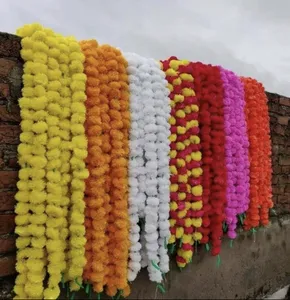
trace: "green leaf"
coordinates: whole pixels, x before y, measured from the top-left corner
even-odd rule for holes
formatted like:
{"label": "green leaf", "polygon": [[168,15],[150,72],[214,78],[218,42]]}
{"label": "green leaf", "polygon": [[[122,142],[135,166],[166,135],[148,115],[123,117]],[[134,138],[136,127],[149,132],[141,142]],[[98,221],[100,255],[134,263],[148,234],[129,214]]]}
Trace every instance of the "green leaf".
{"label": "green leaf", "polygon": [[221,264],[221,260],[220,255],[217,255],[217,267],[219,268]]}
{"label": "green leaf", "polygon": [[157,287],[162,294],[164,294],[166,291],[163,285],[161,284],[157,284]]}

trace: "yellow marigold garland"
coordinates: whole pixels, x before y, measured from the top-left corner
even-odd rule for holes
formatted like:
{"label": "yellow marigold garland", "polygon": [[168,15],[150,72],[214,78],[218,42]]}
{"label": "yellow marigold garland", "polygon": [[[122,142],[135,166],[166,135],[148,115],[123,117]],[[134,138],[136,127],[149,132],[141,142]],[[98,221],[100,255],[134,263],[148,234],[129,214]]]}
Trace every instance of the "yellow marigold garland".
{"label": "yellow marigold garland", "polygon": [[18,158],[21,169],[19,172],[19,181],[17,185],[19,191],[16,195],[17,204],[15,210],[17,215],[16,220],[16,227],[15,231],[18,235],[16,244],[18,249],[16,269],[18,273],[15,284],[14,291],[17,299],[36,298],[43,298],[44,287],[43,283],[46,273],[45,268],[47,264],[45,249],[47,240],[45,234],[46,228],[45,223],[47,222],[46,207],[47,195],[46,191],[45,170],[47,164],[46,151],[47,134],[48,126],[46,121],[48,100],[46,96],[47,76],[47,45],[41,42],[41,38],[45,35],[40,25],[32,25],[30,26],[25,26],[18,31],[18,34],[23,37],[21,55],[24,61],[24,68],[22,97],[19,101],[22,119],[21,126],[22,132],[20,136],[21,143],[18,148]]}
{"label": "yellow marigold garland", "polygon": [[[85,233],[83,221],[84,205],[83,201],[84,181],[88,174],[84,162],[86,155],[86,139],[84,134],[85,108],[83,103],[86,97],[84,92],[86,77],[83,73],[83,56],[77,41],[72,38],[65,38],[37,24],[31,24],[18,30],[18,34],[23,37],[21,54],[24,61],[23,90],[23,97],[19,101],[23,121],[22,126],[21,143],[19,147],[20,179],[18,186],[19,191],[16,196],[18,203],[16,209],[17,216],[16,221],[17,225],[16,232],[19,236],[17,240],[18,254],[17,270],[19,274],[14,288],[17,298],[36,298],[55,299],[60,295],[59,284],[61,280],[61,273],[68,269],[67,278],[71,280],[71,290],[79,290],[85,259],[84,255]],[[69,200],[69,183],[71,183],[72,199],[69,232],[67,219]],[[70,230],[70,240],[69,265],[66,264],[66,259],[67,238]],[[45,266],[49,275],[47,286],[44,291],[43,283],[46,273]],[[72,177],[69,169],[73,170]]]}
{"label": "yellow marigold garland", "polygon": [[86,77],[83,64],[85,59],[78,42],[73,38],[68,38],[69,54],[69,62],[68,67],[71,78],[70,87],[72,103],[70,108],[71,110],[70,131],[71,135],[71,149],[72,153],[70,161],[70,165],[72,174],[72,178],[70,187],[71,197],[71,203],[69,217],[69,232],[70,236],[68,258],[69,260],[67,276],[70,281],[70,290],[75,291],[79,290],[81,286],[83,270],[86,264],[85,253],[85,244],[86,244],[84,219],[85,205],[84,199],[85,185],[85,181],[90,174],[86,168],[85,160],[87,157],[87,142],[84,125],[86,116],[86,108],[85,106],[86,96],[85,92],[86,88]]}

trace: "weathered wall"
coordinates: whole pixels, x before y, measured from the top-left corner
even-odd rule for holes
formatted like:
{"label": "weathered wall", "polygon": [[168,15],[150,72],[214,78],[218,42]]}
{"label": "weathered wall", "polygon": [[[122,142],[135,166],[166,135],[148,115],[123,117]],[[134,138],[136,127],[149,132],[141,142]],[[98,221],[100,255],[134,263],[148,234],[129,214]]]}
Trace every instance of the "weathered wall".
{"label": "weathered wall", "polygon": [[[288,254],[290,250],[290,131],[289,123],[290,115],[290,99],[273,94],[268,93],[271,122],[271,130],[273,149],[273,166],[274,170],[273,183],[274,200],[278,216],[272,216],[273,223],[269,228],[258,231],[255,236],[248,233],[241,233],[238,239],[234,242],[234,247],[230,248],[228,241],[224,242],[221,256],[222,262],[220,267],[216,268],[216,259],[201,249],[191,265],[182,272],[176,269],[174,261],[172,265],[172,270],[167,276],[166,287],[167,291],[164,296],[156,292],[156,287],[148,281],[146,272],[142,272],[133,286],[132,299],[150,299],[159,298],[170,299],[183,298],[210,299],[219,298],[238,299],[252,298],[274,290],[280,285],[290,283],[290,258]],[[22,63],[20,57],[20,39],[12,35],[0,33],[0,278],[0,299],[11,298],[10,292],[13,285],[15,258],[14,216],[13,212],[17,178],[17,146],[19,142],[19,125],[20,117],[17,103],[21,90]],[[13,277],[3,277],[11,274]]]}
{"label": "weathered wall", "polygon": [[22,63],[20,57],[20,39],[16,36],[0,33],[0,275],[3,276],[14,273],[15,255],[15,238],[13,234],[14,228],[14,196],[16,189],[16,185],[18,173],[17,158],[17,146],[19,143],[19,135],[20,131],[19,124],[20,119],[19,108],[16,104],[21,92]]}
{"label": "weathered wall", "polygon": [[274,94],[268,93],[269,103],[269,109],[271,124],[272,148],[273,153],[272,157],[273,165],[273,198],[276,208],[278,214],[290,213],[290,121],[290,99]]}

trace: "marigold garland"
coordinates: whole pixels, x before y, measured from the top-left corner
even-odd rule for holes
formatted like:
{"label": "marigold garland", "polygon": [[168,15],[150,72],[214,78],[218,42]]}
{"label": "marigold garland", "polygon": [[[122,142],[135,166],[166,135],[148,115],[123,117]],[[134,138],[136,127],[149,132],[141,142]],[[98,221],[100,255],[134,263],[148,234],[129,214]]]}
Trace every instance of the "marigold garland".
{"label": "marigold garland", "polygon": [[211,251],[212,255],[219,255],[221,246],[221,238],[223,234],[222,224],[225,218],[226,193],[227,179],[225,159],[225,149],[224,112],[223,97],[224,93],[219,68],[209,65],[205,65],[201,63],[193,63],[193,75],[196,79],[195,84],[197,98],[200,102],[200,134],[202,143],[203,167],[204,172],[202,181],[204,189],[203,199],[204,203],[204,210],[203,225],[199,230],[204,236],[202,242],[207,244],[209,233],[211,239],[212,247]]}
{"label": "marigold garland", "polygon": [[[130,138],[129,180],[129,205],[130,227],[130,240],[131,244],[128,268],[128,280],[131,282],[135,280],[141,268],[141,264],[142,256],[144,258],[146,252],[145,247],[145,228],[139,227],[140,218],[144,216],[145,210],[146,190],[144,184],[144,170],[145,166],[144,155],[144,140],[145,136],[144,125],[144,108],[143,98],[140,96],[142,92],[142,74],[143,76],[142,67],[146,60],[142,57],[133,53],[125,53],[124,55],[128,63],[127,71],[129,80],[130,98],[131,123]],[[140,235],[141,230],[143,233],[143,250],[141,244]],[[144,265],[148,265],[147,260]]]}
{"label": "marigold garland", "polygon": [[262,84],[251,78],[237,77],[234,73],[219,67],[170,58],[161,63],[132,53],[123,54],[115,48],[108,45],[99,46],[95,40],[77,42],[73,37],[64,37],[36,23],[18,30],[22,47],[21,54],[24,64],[22,97],[19,101],[22,121],[18,156],[20,166],[16,207],[17,259],[16,269],[18,273],[14,289],[17,299],[56,299],[60,293],[59,282],[69,282],[70,290],[75,292],[81,288],[83,278],[99,294],[105,290],[108,296],[128,296],[130,292],[128,281],[133,281],[142,267],[147,267],[150,279],[162,290],[163,275],[169,271],[169,259],[167,245],[177,246],[177,265],[182,268],[191,261],[195,245],[211,242],[213,256],[220,253],[224,220],[228,227],[228,238],[236,238],[237,216],[246,212],[244,228],[248,230],[269,223],[269,209],[273,206],[271,184],[271,146],[267,98]]}
{"label": "marigold garland", "polygon": [[104,45],[98,48],[99,65],[100,77],[104,79],[104,83],[100,88],[107,101],[109,118],[109,134],[108,147],[110,147],[110,153],[111,157],[110,164],[110,175],[109,190],[111,209],[109,217],[108,232],[109,241],[108,242],[108,259],[109,263],[107,267],[106,281],[107,287],[106,291],[109,296],[114,296],[118,290],[124,290],[127,295],[129,288],[127,280],[127,274],[129,250],[130,243],[129,238],[128,192],[128,170],[129,148],[130,110],[129,109],[129,96],[128,77],[126,72],[127,62],[119,50],[108,45]]}
{"label": "marigold garland", "polygon": [[249,145],[250,167],[250,201],[249,208],[246,213],[246,218],[244,224],[244,228],[247,230],[257,227],[261,224],[263,225],[267,225],[269,221],[269,210],[273,205],[272,201],[271,178],[272,171],[271,168],[271,150],[268,109],[267,106],[267,100],[263,86],[254,79],[241,77],[241,79],[244,85],[246,105],[245,110],[248,132],[250,147]]}
{"label": "marigold garland", "polygon": [[171,210],[170,214],[171,218],[171,237],[169,243],[175,243],[176,239],[180,239],[180,248],[177,253],[177,262],[179,267],[183,267],[190,262],[194,251],[193,244],[201,240],[202,236],[197,230],[202,224],[203,207],[201,177],[202,174],[200,144],[198,122],[198,113],[199,109],[197,100],[195,96],[192,72],[192,64],[187,61],[179,61],[176,57],[172,57],[166,61],[163,61],[163,66],[169,85],[171,104],[172,108],[170,121],[171,127],[171,163],[170,161],[172,174],[171,179]]}
{"label": "marigold garland", "polygon": [[86,133],[88,140],[88,156],[86,160],[87,165],[90,175],[86,182],[86,211],[85,215],[86,235],[87,240],[86,247],[86,254],[87,262],[83,275],[84,279],[92,283],[95,292],[99,293],[103,291],[104,284],[106,260],[105,258],[107,243],[106,232],[108,220],[108,212],[105,208],[106,203],[109,203],[109,195],[106,189],[106,184],[105,180],[109,175],[109,165],[110,157],[107,150],[106,153],[101,146],[108,140],[108,123],[101,121],[109,118],[107,101],[102,96],[100,92],[100,86],[102,82],[99,78],[98,47],[98,43],[94,40],[80,42],[85,58],[85,71],[87,78],[86,92],[87,96],[86,107],[87,111],[86,120]]}
{"label": "marigold garland", "polygon": [[16,218],[16,227],[15,231],[18,235],[16,245],[18,249],[16,269],[18,273],[15,283],[14,291],[17,299],[36,298],[43,298],[44,286],[44,280],[46,273],[47,260],[45,256],[45,248],[47,240],[45,234],[46,228],[45,224],[47,220],[46,209],[46,202],[47,198],[45,176],[45,168],[47,164],[46,151],[47,130],[48,126],[46,122],[46,109],[48,102],[45,89],[48,82],[47,77],[47,54],[48,46],[41,42],[40,38],[47,37],[41,26],[35,24],[25,26],[17,31],[18,34],[23,37],[21,55],[24,62],[24,67],[22,97],[19,101],[22,119],[21,126],[22,131],[20,138],[21,143],[18,148],[18,159],[21,169],[19,172],[19,180],[17,184],[18,192],[15,197],[18,203],[15,208]]}
{"label": "marigold garland", "polygon": [[[34,230],[38,237],[35,241],[31,239],[31,252],[35,257],[28,256],[27,262],[29,267],[32,262],[29,258],[38,259],[33,261],[32,277],[28,271],[24,292],[16,280],[15,290],[17,297],[24,298],[25,294],[29,297],[55,299],[60,295],[59,283],[62,277],[62,272],[69,270],[68,278],[72,280],[71,289],[77,291],[80,287],[81,277],[83,270],[84,255],[82,254],[84,243],[76,246],[81,250],[76,252],[74,248],[79,241],[84,238],[84,229],[81,220],[83,213],[80,208],[84,197],[80,197],[77,209],[81,214],[77,218],[77,224],[74,224],[74,203],[70,209],[71,213],[70,228],[72,246],[70,248],[70,252],[66,258],[67,238],[69,233],[67,218],[69,201],[68,194],[68,183],[72,184],[72,199],[74,199],[74,184],[79,178],[78,174],[73,173],[73,180],[71,181],[70,169],[71,145],[71,133],[83,134],[80,113],[73,110],[79,110],[70,102],[75,100],[73,92],[79,90],[78,96],[85,100],[86,96],[82,90],[82,84],[77,81],[85,82],[86,78],[82,71],[82,59],[78,44],[73,38],[65,38],[37,24],[25,26],[18,31],[19,35],[23,37],[21,54],[25,62],[23,98],[19,100],[22,116],[25,121],[22,127],[24,139],[23,143],[30,143],[32,147],[30,155],[25,149],[28,145],[20,145],[19,161],[23,169],[30,165],[30,183],[31,189],[30,202],[31,220],[40,227]],[[46,264],[49,276],[46,288],[43,291],[43,283],[46,273],[44,268]],[[86,177],[87,171],[82,169],[82,177]],[[21,231],[15,230],[19,235],[21,240]],[[44,256],[45,249],[47,254],[47,260]],[[16,197],[23,200],[21,194]],[[74,235],[79,236],[79,239],[74,239]],[[25,151],[24,157],[22,153],[22,147]],[[39,235],[42,229],[43,236]],[[79,74],[74,74],[76,69]],[[21,181],[19,185],[21,191]],[[23,272],[20,268],[19,273]],[[35,250],[39,251],[34,254]],[[73,120],[77,117],[77,121]]]}
{"label": "marigold garland", "polygon": [[243,213],[248,209],[249,201],[249,160],[248,153],[249,141],[247,133],[247,129],[244,111],[245,103],[243,86],[239,78],[232,72],[224,69],[220,66],[221,77],[223,81],[224,93],[224,123],[226,138],[225,148],[227,171],[227,203],[225,213],[226,211],[226,220],[228,227],[227,236],[232,239],[236,238],[237,216]]}

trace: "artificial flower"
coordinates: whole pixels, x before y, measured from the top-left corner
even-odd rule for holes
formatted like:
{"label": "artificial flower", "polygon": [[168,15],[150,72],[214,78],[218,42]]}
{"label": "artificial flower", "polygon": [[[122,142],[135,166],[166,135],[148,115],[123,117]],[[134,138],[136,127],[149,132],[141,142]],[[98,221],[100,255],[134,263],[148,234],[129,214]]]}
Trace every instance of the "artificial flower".
{"label": "artificial flower", "polygon": [[223,82],[224,94],[223,104],[224,102],[224,118],[225,136],[226,140],[225,145],[225,149],[227,172],[227,185],[226,198],[227,202],[225,211],[226,215],[226,222],[228,226],[227,236],[231,239],[236,238],[237,216],[243,213],[248,209],[249,201],[249,159],[248,155],[249,141],[247,133],[247,129],[244,111],[245,106],[244,91],[243,86],[239,78],[232,72],[219,67]]}

